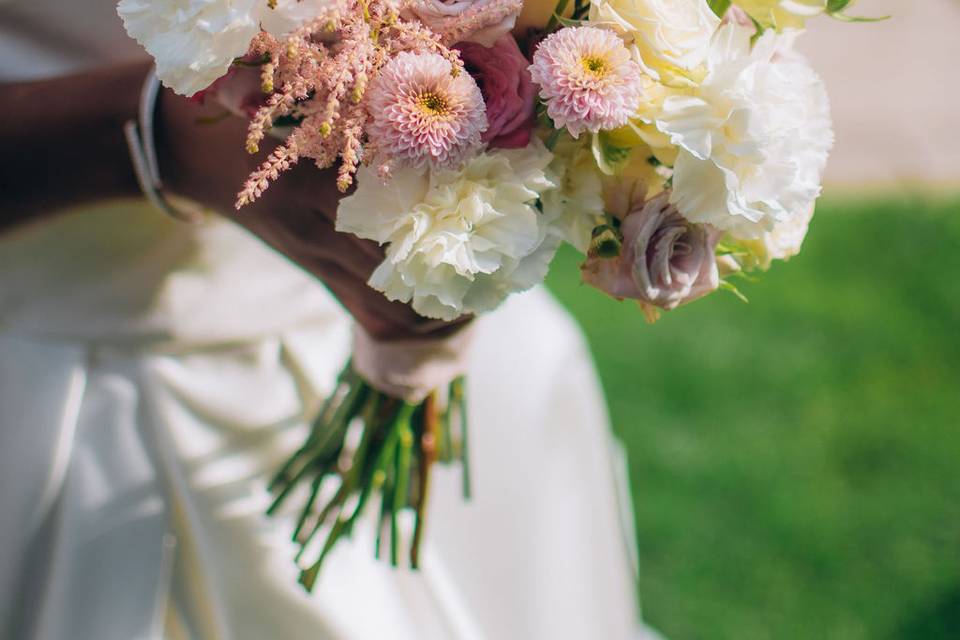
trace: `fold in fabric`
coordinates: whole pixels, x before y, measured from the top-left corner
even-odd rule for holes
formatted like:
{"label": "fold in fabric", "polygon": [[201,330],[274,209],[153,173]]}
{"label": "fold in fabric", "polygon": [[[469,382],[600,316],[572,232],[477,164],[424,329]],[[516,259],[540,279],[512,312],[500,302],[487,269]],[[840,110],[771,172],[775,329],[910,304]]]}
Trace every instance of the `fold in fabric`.
{"label": "fold in fabric", "polygon": [[291,515],[266,519],[267,479],[306,434],[306,423],[347,357],[351,329],[345,319],[253,341],[189,351],[142,350],[91,343],[48,342],[0,332],[0,537],[0,603],[4,604],[2,635],[19,639],[126,640],[133,638],[320,638],[421,640],[636,637],[639,629],[629,542],[620,525],[620,492],[612,470],[606,415],[581,335],[542,290],[511,299],[500,311],[480,319],[467,379],[475,498],[462,501],[459,467],[437,468],[421,572],[398,571],[372,557],[374,524],[368,517],[330,556],[315,593],[309,596],[296,582]]}

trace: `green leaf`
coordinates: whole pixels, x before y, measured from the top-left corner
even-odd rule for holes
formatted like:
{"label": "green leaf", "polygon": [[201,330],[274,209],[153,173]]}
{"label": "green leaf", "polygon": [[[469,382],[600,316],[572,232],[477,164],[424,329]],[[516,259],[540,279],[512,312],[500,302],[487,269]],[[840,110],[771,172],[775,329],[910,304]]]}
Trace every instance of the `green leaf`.
{"label": "green leaf", "polygon": [[566,27],[576,27],[581,26],[584,21],[579,19],[568,18],[555,14],[554,13],[553,18],[563,26]]}
{"label": "green leaf", "polygon": [[730,292],[740,300],[745,303],[749,303],[749,301],[745,295],[733,284],[725,280],[721,280],[719,284],[719,289]]}
{"label": "green leaf", "polygon": [[591,148],[599,169],[606,175],[612,175],[616,174],[622,164],[626,161],[630,154],[631,148],[616,145],[611,142],[607,133],[601,131],[593,136]]}
{"label": "green leaf", "polygon": [[890,19],[892,16],[871,17],[851,16],[841,13],[829,13],[831,17],[840,21],[854,23],[867,23],[884,21]]}
{"label": "green leaf", "polygon": [[549,138],[545,141],[545,145],[548,150],[553,151],[563,132],[563,130],[558,129],[554,129],[550,134]]}
{"label": "green leaf", "polygon": [[733,0],[708,0],[708,4],[713,11],[718,17],[722,18],[731,5]]}
{"label": "green leaf", "polygon": [[885,16],[873,18],[869,17],[850,16],[842,13],[853,4],[853,0],[828,0],[826,8],[827,13],[832,17],[838,20],[846,22],[856,23],[877,22],[889,19],[892,16]]}

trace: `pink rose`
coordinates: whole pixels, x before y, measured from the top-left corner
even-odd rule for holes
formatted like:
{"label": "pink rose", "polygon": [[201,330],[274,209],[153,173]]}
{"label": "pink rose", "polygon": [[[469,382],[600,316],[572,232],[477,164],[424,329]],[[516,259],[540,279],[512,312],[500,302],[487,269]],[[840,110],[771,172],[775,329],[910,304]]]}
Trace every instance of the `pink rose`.
{"label": "pink rose", "polygon": [[670,310],[714,291],[719,285],[719,275],[715,252],[720,233],[708,225],[690,223],[669,201],[669,192],[665,192],[632,210],[623,221],[621,227],[623,242],[619,256],[607,258],[592,254],[581,268],[584,281],[614,297],[637,299],[643,304]]}
{"label": "pink rose", "polygon": [[265,104],[270,95],[263,93],[259,69],[232,66],[225,75],[219,78],[209,87],[190,96],[189,100],[202,105],[210,98],[234,115],[250,119]]}
{"label": "pink rose", "polygon": [[479,86],[485,102],[488,127],[481,139],[492,147],[507,148],[523,148],[529,144],[534,121],[536,90],[528,70],[529,62],[522,53],[513,37],[507,34],[496,41],[490,48],[471,42],[462,42],[456,45],[467,68]]}
{"label": "pink rose", "polygon": [[[415,0],[405,10],[404,17],[412,16],[439,35],[447,37],[454,33],[461,34],[455,39],[479,43],[485,46],[493,46],[498,39],[511,32],[522,7],[522,0],[505,1],[501,0]],[[464,37],[464,28],[469,35]]]}

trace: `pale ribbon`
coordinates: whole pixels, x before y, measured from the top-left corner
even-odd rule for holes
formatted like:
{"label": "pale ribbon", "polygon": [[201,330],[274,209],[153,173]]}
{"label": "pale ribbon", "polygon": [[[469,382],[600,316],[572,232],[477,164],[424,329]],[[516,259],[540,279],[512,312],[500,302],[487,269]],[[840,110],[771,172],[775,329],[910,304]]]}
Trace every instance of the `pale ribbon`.
{"label": "pale ribbon", "polygon": [[472,324],[450,335],[439,338],[421,338],[385,341],[376,340],[358,325],[354,329],[353,352],[353,369],[375,388],[384,393],[416,403],[421,401],[433,391],[448,384],[456,378],[466,373],[470,347],[474,332]]}

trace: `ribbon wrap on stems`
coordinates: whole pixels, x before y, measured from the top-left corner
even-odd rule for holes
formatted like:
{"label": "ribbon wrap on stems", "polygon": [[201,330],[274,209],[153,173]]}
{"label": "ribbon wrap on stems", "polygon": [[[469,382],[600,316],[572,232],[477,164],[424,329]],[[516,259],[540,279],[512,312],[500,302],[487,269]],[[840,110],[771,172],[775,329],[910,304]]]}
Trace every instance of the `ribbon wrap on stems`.
{"label": "ribbon wrap on stems", "polygon": [[353,366],[356,372],[374,387],[387,394],[414,403],[422,402],[429,394],[466,373],[469,348],[473,338],[473,325],[468,324],[450,335],[439,338],[420,338],[391,341],[383,341],[373,338],[359,325],[355,327],[353,347]]}
{"label": "ribbon wrap on stems", "polygon": [[407,550],[410,568],[419,568],[419,549],[423,539],[433,463],[462,462],[464,498],[470,497],[464,374],[472,331],[469,326],[449,336],[389,342],[375,340],[359,327],[355,331],[353,356],[339,376],[337,383],[318,415],[304,444],[293,454],[269,485],[277,495],[267,514],[274,514],[284,502],[292,500],[298,486],[307,489],[292,538],[301,547],[295,559],[301,568],[300,582],[308,591],[313,589],[324,560],[339,540],[350,535],[358,519],[370,506],[379,512],[374,553],[380,558],[386,533],[391,565],[400,566],[399,512],[408,509],[414,512],[414,531]]}

